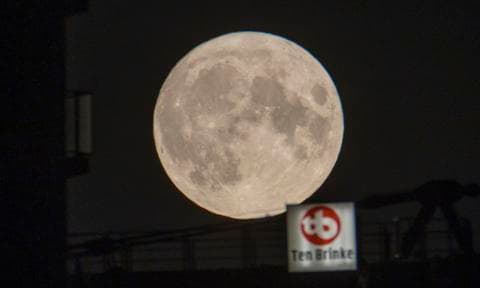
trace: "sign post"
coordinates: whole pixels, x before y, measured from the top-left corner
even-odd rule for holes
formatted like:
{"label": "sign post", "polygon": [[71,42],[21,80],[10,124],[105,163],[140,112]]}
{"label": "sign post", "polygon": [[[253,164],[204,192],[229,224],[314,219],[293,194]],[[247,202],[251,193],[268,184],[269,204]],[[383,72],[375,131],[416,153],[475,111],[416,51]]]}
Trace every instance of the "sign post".
{"label": "sign post", "polygon": [[350,202],[343,202],[341,203],[309,204],[305,205],[289,206],[287,210],[288,257],[288,266],[289,272],[341,271],[352,270],[357,270],[357,264],[356,229],[354,204]]}

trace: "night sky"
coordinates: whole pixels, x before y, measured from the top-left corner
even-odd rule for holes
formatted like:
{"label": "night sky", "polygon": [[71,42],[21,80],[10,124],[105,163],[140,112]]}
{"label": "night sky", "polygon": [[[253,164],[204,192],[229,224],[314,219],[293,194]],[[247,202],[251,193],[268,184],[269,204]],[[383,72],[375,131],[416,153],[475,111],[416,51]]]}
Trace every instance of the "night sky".
{"label": "night sky", "polygon": [[[230,32],[249,30],[268,32],[288,38],[310,51],[326,68],[336,85],[342,102],[345,120],[344,142],[339,159],[327,182],[307,201],[357,200],[374,193],[385,194],[416,187],[432,179],[454,179],[463,183],[480,182],[480,85],[478,68],[480,64],[480,20],[477,16],[480,6],[473,1],[430,1],[357,1],[317,1],[312,5],[299,4],[294,1],[225,1],[219,3],[203,1],[188,2],[180,1],[166,5],[164,1],[91,1],[88,12],[67,19],[67,88],[93,91],[94,152],[91,158],[91,173],[69,180],[68,201],[69,232],[167,229],[223,222],[226,218],[209,213],[186,199],[168,179],[158,159],[153,142],[152,123],[154,105],[163,81],[178,60],[197,45],[214,37]],[[480,218],[480,199],[459,202],[460,215]],[[416,212],[414,204],[400,210],[405,215],[413,216]]]}

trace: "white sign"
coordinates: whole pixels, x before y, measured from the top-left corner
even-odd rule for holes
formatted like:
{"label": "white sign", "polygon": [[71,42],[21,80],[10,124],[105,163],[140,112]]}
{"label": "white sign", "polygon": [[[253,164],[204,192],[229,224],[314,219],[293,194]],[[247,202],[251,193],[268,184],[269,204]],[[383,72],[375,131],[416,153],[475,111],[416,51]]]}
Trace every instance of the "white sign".
{"label": "white sign", "polygon": [[287,208],[288,259],[288,266],[289,272],[333,271],[352,270],[357,270],[356,229],[354,204],[349,202],[341,203],[309,204],[305,205],[291,206]]}

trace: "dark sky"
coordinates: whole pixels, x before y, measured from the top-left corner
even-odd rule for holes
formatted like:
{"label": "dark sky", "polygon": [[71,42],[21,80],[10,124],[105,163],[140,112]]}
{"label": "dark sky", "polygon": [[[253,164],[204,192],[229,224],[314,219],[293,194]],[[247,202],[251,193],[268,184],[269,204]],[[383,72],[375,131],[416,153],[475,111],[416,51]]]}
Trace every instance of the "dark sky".
{"label": "dark sky", "polygon": [[[152,136],[152,118],[154,105],[163,81],[177,61],[196,45],[225,33],[246,30],[269,32],[288,38],[307,49],[324,65],[336,84],[342,102],[345,119],[345,132],[343,145],[338,162],[326,183],[309,201],[338,200],[356,200],[373,193],[389,193],[415,187],[431,179],[455,179],[463,183],[480,182],[480,84],[478,71],[480,64],[480,22],[477,17],[480,6],[473,1],[349,1],[317,1],[310,5],[287,1],[222,1],[229,3],[173,1],[168,5],[163,1],[91,1],[89,12],[67,19],[67,88],[93,90],[94,153],[91,159],[91,173],[70,180],[68,199],[69,231],[86,231],[165,229],[225,221],[223,217],[211,214],[187,200],[168,179],[157,157]],[[463,203],[460,212],[480,216],[474,209],[480,205],[479,199]],[[409,209],[402,211],[412,216],[416,211]]]}

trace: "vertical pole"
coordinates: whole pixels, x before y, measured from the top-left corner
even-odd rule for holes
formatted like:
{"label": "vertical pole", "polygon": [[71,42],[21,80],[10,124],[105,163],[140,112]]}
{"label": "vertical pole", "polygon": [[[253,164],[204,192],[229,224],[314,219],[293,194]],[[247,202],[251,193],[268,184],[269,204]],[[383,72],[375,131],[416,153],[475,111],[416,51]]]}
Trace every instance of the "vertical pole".
{"label": "vertical pole", "polygon": [[184,237],[183,240],[182,246],[183,250],[183,260],[184,270],[189,271],[194,270],[195,268],[194,244],[192,239],[188,237]]}
{"label": "vertical pole", "polygon": [[74,97],[74,115],[75,131],[74,135],[75,139],[75,147],[74,151],[75,155],[78,155],[80,151],[80,136],[79,138],[80,132],[80,107],[79,109],[80,103],[80,98],[79,100],[80,94],[75,92]]}
{"label": "vertical pole", "polygon": [[399,258],[401,254],[400,250],[401,248],[401,238],[400,223],[400,219],[397,217],[396,216],[393,220],[394,224],[394,228],[395,246],[395,258]]}
{"label": "vertical pole", "polygon": [[390,260],[390,253],[391,249],[390,240],[390,234],[387,227],[384,225],[382,225],[383,251],[383,259],[386,263],[387,262]]}

